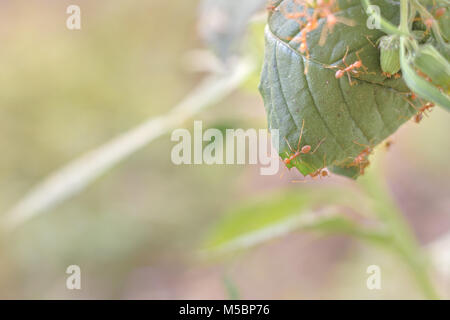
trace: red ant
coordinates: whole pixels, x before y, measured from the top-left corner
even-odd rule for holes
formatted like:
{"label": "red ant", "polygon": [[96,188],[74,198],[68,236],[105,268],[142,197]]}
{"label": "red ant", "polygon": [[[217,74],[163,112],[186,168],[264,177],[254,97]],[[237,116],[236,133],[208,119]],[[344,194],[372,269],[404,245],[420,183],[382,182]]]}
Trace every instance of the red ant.
{"label": "red ant", "polygon": [[315,178],[319,176],[321,178],[330,176],[329,171],[326,167],[326,156],[325,154],[324,159],[323,167],[319,169],[313,173],[309,174],[310,177],[314,179]]}
{"label": "red ant", "polygon": [[364,147],[366,147],[363,151],[354,158],[353,162],[348,165],[348,167],[357,167],[359,166],[360,171],[360,175],[364,174],[366,168],[370,165],[370,161],[368,159],[369,155],[373,152],[373,148],[370,146],[359,144],[358,142],[354,141],[354,143]]}
{"label": "red ant", "polygon": [[431,31],[430,30],[435,22],[436,21],[432,18],[429,18],[425,20],[424,23],[426,27],[426,31],[425,34],[427,34]]}
{"label": "red ant", "polygon": [[318,176],[320,176],[320,178],[329,177],[330,175],[329,170],[326,168],[322,168],[311,174],[310,175],[313,179],[317,177]]}
{"label": "red ant", "polygon": [[386,150],[388,150],[392,147],[393,143],[393,142],[392,140],[388,140],[385,142],[385,146]]}
{"label": "red ant", "polygon": [[[419,101],[422,105],[423,106],[421,108],[417,108],[412,102],[406,98],[402,98],[409,104],[414,108],[417,112],[413,119],[415,123],[419,123],[423,120],[423,116],[428,114],[426,113],[432,111],[431,109],[435,106],[435,104],[430,102],[429,102],[425,104],[424,103],[419,97]],[[409,94],[412,101],[418,99],[415,93],[411,92]]]}
{"label": "red ant", "polygon": [[[359,74],[359,71],[355,70],[362,67],[367,74],[367,69],[363,64],[358,52],[356,52],[356,56],[359,59],[350,65],[347,65],[345,61],[346,58],[348,54],[349,48],[347,45],[347,49],[342,61],[345,66],[346,67],[339,70],[335,73],[335,78],[337,79],[341,78],[346,74],[347,74],[349,81],[350,85],[352,86],[353,84],[350,73],[357,75]],[[330,66],[327,68],[340,68],[337,66]]]}
{"label": "red ant", "polygon": [[393,75],[394,79],[398,79],[401,78],[401,74],[398,72],[394,74],[391,74],[386,72],[382,72],[382,75],[388,78],[391,78]]}
{"label": "red ant", "polygon": [[426,104],[419,109],[418,113],[414,116],[414,120],[416,123],[420,123],[423,118],[423,115],[426,114],[427,111],[431,111],[431,110],[435,105],[432,103],[430,102]]}
{"label": "red ant", "polygon": [[[302,53],[306,53],[306,58],[309,59],[309,52],[307,42],[307,37],[308,33],[314,30],[318,27],[318,23],[317,18],[315,13],[311,16],[308,15],[307,9],[307,5],[303,5],[303,12],[286,12],[286,9],[282,6],[281,10],[284,16],[288,19],[295,20],[300,26],[302,28],[299,35],[290,40],[295,42],[300,43],[299,50]],[[307,74],[308,70],[308,65],[306,63],[304,73]],[[306,26],[305,21],[301,20],[303,17],[306,21]]]}
{"label": "red ant", "polygon": [[423,77],[426,81],[431,82],[432,82],[431,78],[428,75],[417,69],[416,71],[419,76]]}
{"label": "red ant", "polygon": [[277,6],[274,5],[273,1],[269,1],[269,2],[266,8],[268,10],[266,11],[272,12],[277,11],[279,10]]}
{"label": "red ant", "polygon": [[314,20],[309,21],[305,27],[302,30],[300,34],[300,41],[301,43],[300,48],[300,52],[305,53],[306,51],[307,57],[308,59],[309,57],[309,53],[307,43],[307,34],[312,31],[316,29],[318,25],[317,20],[314,19]]}
{"label": "red ant", "polygon": [[331,8],[335,5],[335,0],[317,0],[317,6],[316,11],[320,17],[326,19],[326,23],[323,28],[322,31],[319,42],[319,45],[322,46],[326,43],[327,33],[333,31],[334,27],[337,23],[341,23],[350,26],[355,26],[356,24],[354,21],[343,17],[334,15]]}
{"label": "red ant", "polygon": [[291,162],[302,154],[306,154],[311,153],[309,154],[314,154],[323,142],[326,139],[322,139],[317,146],[314,151],[310,153],[311,149],[312,149],[310,145],[306,145],[304,146],[300,149],[301,142],[304,128],[304,124],[305,123],[304,119],[302,122],[302,126],[299,138],[298,145],[296,151],[293,150],[288,141],[285,137],[285,140],[291,152],[290,156],[287,152],[288,158],[283,160],[286,165],[292,164],[291,163]]}

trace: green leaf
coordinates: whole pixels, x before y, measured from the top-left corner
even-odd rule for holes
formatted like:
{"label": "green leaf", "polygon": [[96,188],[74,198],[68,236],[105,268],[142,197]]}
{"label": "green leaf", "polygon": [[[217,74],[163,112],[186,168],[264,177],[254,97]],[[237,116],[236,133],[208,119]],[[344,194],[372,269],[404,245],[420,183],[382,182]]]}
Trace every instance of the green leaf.
{"label": "green leaf", "polygon": [[[271,15],[265,32],[266,42],[266,53],[260,88],[265,104],[270,130],[279,129],[279,154],[283,158],[292,153],[284,139],[287,139],[292,147],[296,148],[303,119],[305,123],[302,145],[309,145],[314,149],[322,139],[326,139],[314,155],[303,155],[300,161],[295,161],[294,165],[302,174],[307,175],[325,166],[329,166],[334,170],[355,177],[359,174],[359,170],[348,170],[350,163],[368,145],[375,146],[392,134],[416,112],[406,98],[410,90],[401,79],[390,79],[383,76],[380,67],[379,50],[374,44],[384,34],[379,30],[366,28],[367,16],[359,0],[339,1],[340,11],[335,14],[351,20],[357,25],[352,27],[341,23],[337,24],[328,36],[324,45],[319,45],[322,29],[326,21],[321,18],[319,27],[308,34],[307,41],[310,53],[310,59],[300,53],[298,37],[301,30],[297,22],[286,17],[286,12],[300,12],[302,7],[293,0],[278,0],[278,10]],[[349,51],[346,59],[347,65],[358,60],[356,51],[369,72],[351,80],[357,84],[351,86],[346,75],[339,79],[335,78],[336,69],[330,69],[329,66],[343,66],[342,61],[348,47]],[[390,1],[378,0],[371,3],[379,6],[383,17],[397,26],[399,8]],[[305,66],[309,69],[305,75]]]}
{"label": "green leaf", "polygon": [[352,197],[345,196],[352,190],[343,190],[335,188],[310,189],[300,192],[285,192],[281,194],[267,195],[263,198],[254,200],[231,211],[215,227],[207,239],[205,246],[206,251],[225,252],[248,248],[298,230],[309,230],[320,231],[324,233],[344,233],[379,242],[387,240],[384,233],[374,230],[368,230],[351,219],[341,214],[342,207],[350,207],[361,210],[366,207],[364,196],[356,194]]}

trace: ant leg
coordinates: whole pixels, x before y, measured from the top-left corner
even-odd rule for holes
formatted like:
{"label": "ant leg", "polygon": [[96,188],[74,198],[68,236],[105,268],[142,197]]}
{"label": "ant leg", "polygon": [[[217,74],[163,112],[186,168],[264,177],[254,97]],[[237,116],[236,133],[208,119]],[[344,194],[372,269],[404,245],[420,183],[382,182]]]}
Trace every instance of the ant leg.
{"label": "ant leg", "polygon": [[303,180],[293,180],[290,182],[295,183],[305,183],[309,181],[305,179]]}
{"label": "ant leg", "polygon": [[294,151],[289,143],[289,142],[285,136],[284,138],[289,148],[292,153],[295,153],[295,151]]}
{"label": "ant leg", "polygon": [[343,64],[348,68],[348,66],[345,61],[348,54],[349,49],[348,45],[346,51],[346,52],[342,60]]}
{"label": "ant leg", "polygon": [[374,147],[373,146],[373,142],[375,138],[372,138],[369,142],[368,140],[369,145],[358,143],[357,141],[353,141],[354,144],[355,142],[355,144],[365,148],[362,152],[364,152],[366,150],[370,151],[368,152],[369,156],[372,152]]}
{"label": "ant leg", "polygon": [[322,179],[322,173],[321,175],[322,170],[327,170],[326,167],[326,154],[325,152],[323,162],[323,166],[321,170],[320,168],[319,176],[320,174],[320,179]]}
{"label": "ant leg", "polygon": [[302,138],[304,127],[305,121],[303,118],[301,130],[298,143],[297,150],[298,151],[300,150],[300,146]]}
{"label": "ant leg", "polygon": [[294,159],[293,164],[295,166],[299,165],[303,165],[303,166],[307,167],[308,170],[313,170],[313,167],[307,163],[303,161],[302,160],[300,157]]}
{"label": "ant leg", "polygon": [[403,99],[414,109],[415,109],[416,112],[420,112],[420,109],[415,106],[411,101],[406,98],[402,96],[402,100]]}
{"label": "ant leg", "polygon": [[326,42],[328,31],[328,25],[325,24],[325,25],[322,30],[319,42],[319,46],[323,46]]}
{"label": "ant leg", "polygon": [[366,35],[365,37],[371,45],[375,48],[376,48],[376,46],[370,38],[373,36],[370,36]]}
{"label": "ant leg", "polygon": [[341,23],[351,27],[356,26],[357,23],[354,21],[350,19],[340,16],[336,16],[336,21],[337,23]]}
{"label": "ant leg", "polygon": [[358,141],[354,141],[352,142],[362,147],[369,148],[367,147],[371,147],[370,146],[363,144],[356,142]]}
{"label": "ant leg", "polygon": [[354,82],[352,82],[350,73],[349,72],[349,71],[346,72],[347,74],[350,86],[353,86]]}
{"label": "ant leg", "polygon": [[313,154],[314,154],[325,140],[327,139],[325,138],[323,138],[316,147],[313,152],[310,153]]}
{"label": "ant leg", "polygon": [[[364,49],[362,49],[356,52],[355,53],[357,57],[358,60],[361,61],[361,66],[366,74],[370,73],[368,72],[368,68],[362,63],[362,59],[360,57],[359,52],[360,52]],[[374,72],[373,74],[375,74]]]}

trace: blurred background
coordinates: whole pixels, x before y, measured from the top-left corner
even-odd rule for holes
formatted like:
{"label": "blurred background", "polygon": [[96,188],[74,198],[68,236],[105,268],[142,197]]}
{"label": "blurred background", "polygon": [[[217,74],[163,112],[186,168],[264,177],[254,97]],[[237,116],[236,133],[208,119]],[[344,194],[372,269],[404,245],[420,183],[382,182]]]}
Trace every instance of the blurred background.
{"label": "blurred background", "polygon": [[[174,166],[169,155],[174,144],[167,133],[105,174],[79,194],[10,231],[0,233],[0,299],[226,299],[237,295],[244,299],[419,299],[424,297],[407,266],[390,251],[343,234],[326,235],[310,230],[289,232],[247,249],[230,252],[224,255],[205,253],[204,245],[225,220],[242,206],[287,193],[294,196],[310,192],[321,193],[322,189],[357,190],[362,187],[358,183],[336,176],[306,183],[295,184],[290,181],[302,177],[293,171],[274,176],[259,176],[259,166]],[[189,57],[193,50],[206,48],[199,31],[199,1],[171,0],[101,0],[97,1],[3,0],[0,5],[0,213],[5,212],[42,179],[71,160],[152,117],[166,113],[198,84],[205,74],[192,71]],[[449,114],[436,108],[421,124],[407,123],[392,137],[393,146],[388,150],[379,150],[383,155],[377,175],[386,177],[389,190],[422,247],[426,248],[450,232],[450,141]],[[258,69],[254,76],[224,100],[195,117],[210,128],[266,128],[266,117],[262,101],[257,91]],[[71,3],[81,6],[82,29],[74,32],[66,28],[66,9]],[[80,265],[82,273],[82,290],[66,290],[66,268],[71,264]],[[367,290],[367,266],[380,265],[382,272],[382,290]],[[434,271],[432,277],[443,298],[450,292],[450,279]],[[185,127],[192,130],[193,120],[185,122]],[[450,271],[450,265],[439,269]]]}

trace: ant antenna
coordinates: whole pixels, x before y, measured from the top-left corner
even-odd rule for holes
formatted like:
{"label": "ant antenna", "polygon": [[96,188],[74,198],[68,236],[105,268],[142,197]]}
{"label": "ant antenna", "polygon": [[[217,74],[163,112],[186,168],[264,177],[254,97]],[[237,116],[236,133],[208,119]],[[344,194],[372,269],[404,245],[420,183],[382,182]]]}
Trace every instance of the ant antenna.
{"label": "ant antenna", "polygon": [[297,149],[298,150],[299,150],[302,138],[304,126],[305,121],[303,118],[301,132],[299,138]]}

